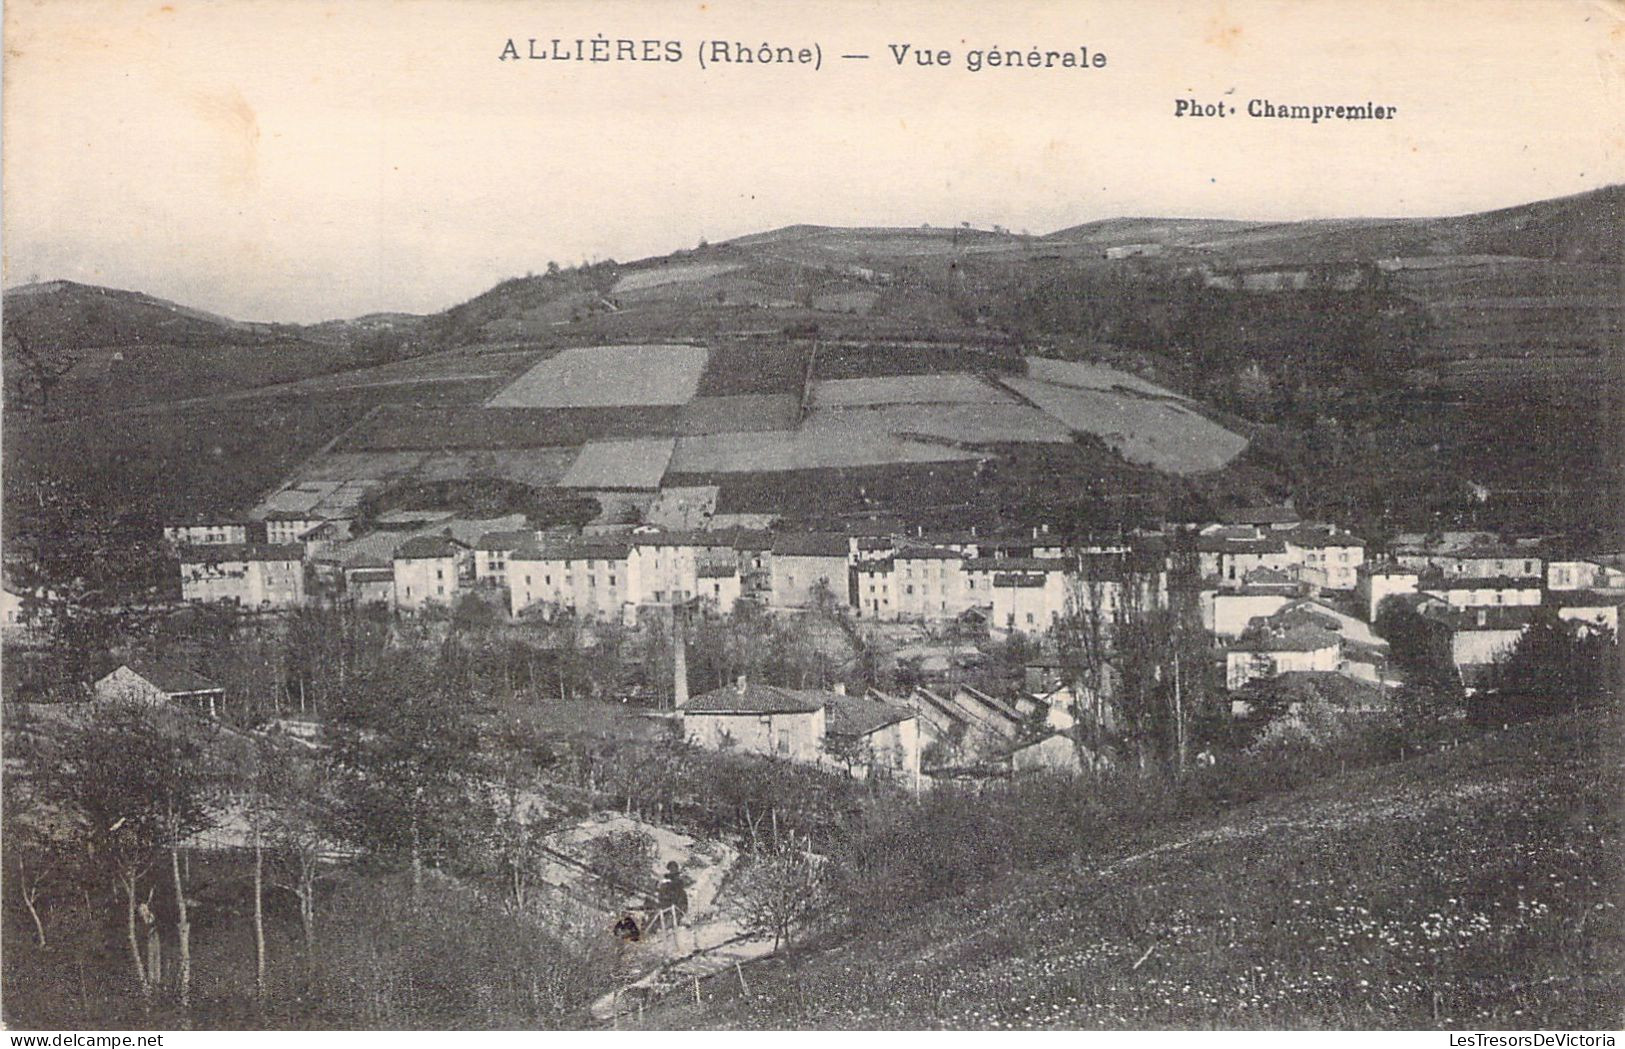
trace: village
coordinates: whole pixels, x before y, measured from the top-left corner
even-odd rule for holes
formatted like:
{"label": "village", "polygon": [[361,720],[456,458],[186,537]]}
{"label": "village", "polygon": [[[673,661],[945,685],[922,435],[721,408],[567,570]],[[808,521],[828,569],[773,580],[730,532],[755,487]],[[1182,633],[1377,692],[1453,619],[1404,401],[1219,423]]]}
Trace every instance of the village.
{"label": "village", "polygon": [[[1433,653],[1468,703],[1539,616],[1554,617],[1582,634],[1617,634],[1625,577],[1620,555],[1570,551],[1551,539],[1506,541],[1488,532],[1401,534],[1382,552],[1334,524],[1303,520],[1289,504],[1227,510],[1218,519],[1137,531],[1102,540],[1064,539],[1044,524],[1015,535],[931,534],[884,520],[814,532],[615,525],[531,529],[522,515],[474,520],[445,511],[393,511],[352,536],[352,522],[272,511],[260,518],[206,517],[165,526],[185,604],[229,607],[258,622],[311,606],[384,609],[402,621],[441,621],[462,605],[515,625],[573,623],[590,639],[595,625],[654,631],[670,644],[669,689],[641,697],[693,744],[896,779],[917,790],[937,776],[1079,772],[1125,759],[1104,740],[1119,729],[1111,710],[1124,673],[1077,649],[1080,625],[1109,635],[1114,625],[1170,612],[1190,656],[1183,673],[1194,698],[1223,689],[1233,716],[1247,716],[1261,689],[1281,691],[1290,711],[1311,695],[1352,714],[1386,712],[1393,692],[1417,676],[1384,635],[1403,630],[1402,648]],[[745,678],[690,694],[686,639],[694,623],[729,616],[744,605],[783,618],[816,610],[841,627],[832,636],[881,643],[903,675],[881,681],[850,672],[851,645],[834,644],[828,679],[799,689]],[[213,714],[228,698],[203,667],[168,666],[135,653],[88,687],[88,696],[193,704]],[[963,670],[980,660],[976,639],[997,643],[1015,636],[1026,652],[1019,688],[980,689]],[[53,603],[7,584],[3,624],[13,642],[45,636]]]}

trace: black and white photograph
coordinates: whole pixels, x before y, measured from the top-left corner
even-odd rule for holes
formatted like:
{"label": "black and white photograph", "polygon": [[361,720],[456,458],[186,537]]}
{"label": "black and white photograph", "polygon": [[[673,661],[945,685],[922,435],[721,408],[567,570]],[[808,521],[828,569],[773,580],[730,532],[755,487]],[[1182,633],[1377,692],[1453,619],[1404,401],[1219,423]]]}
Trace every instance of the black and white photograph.
{"label": "black and white photograph", "polygon": [[671,1040],[679,1030],[1065,1032],[1143,1046],[1146,1032],[1386,1031],[1426,1046],[1608,1047],[1625,1027],[1625,773],[1619,633],[1625,583],[1625,7],[1621,0],[1021,0],[1006,4],[863,0],[7,0],[4,6],[0,481],[0,1023],[10,1046],[205,1046],[242,1031],[332,1045],[361,1031]]}

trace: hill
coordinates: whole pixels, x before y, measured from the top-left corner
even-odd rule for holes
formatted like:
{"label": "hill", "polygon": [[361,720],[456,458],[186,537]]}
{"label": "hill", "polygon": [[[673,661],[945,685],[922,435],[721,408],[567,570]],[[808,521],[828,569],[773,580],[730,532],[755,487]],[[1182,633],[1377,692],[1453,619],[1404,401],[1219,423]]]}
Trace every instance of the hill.
{"label": "hill", "polygon": [[1215,818],[1167,826],[1118,851],[1013,876],[923,910],[904,911],[846,938],[813,939],[790,955],[748,967],[749,998],[731,974],[710,980],[699,1008],[685,992],[647,1019],[652,1027],[849,1028],[1318,1028],[1469,1029],[1612,1028],[1625,1008],[1625,952],[1620,913],[1622,843],[1617,728],[1595,713],[1516,728],[1444,752],[1340,777]]}
{"label": "hill", "polygon": [[[314,462],[302,473],[326,483],[430,468],[454,476],[476,460],[525,483],[557,484],[580,444],[608,438],[676,438],[669,472],[687,483],[721,485],[721,502],[747,514],[801,499],[806,479],[863,472],[850,500],[824,485],[815,494],[869,512],[896,512],[894,493],[943,517],[1033,504],[1012,490],[923,499],[963,465],[1079,494],[1049,508],[1064,517],[1122,518],[1295,495],[1304,509],[1368,531],[1439,524],[1549,531],[1619,520],[1617,406],[1590,376],[1619,366],[1622,186],[1465,217],[1284,223],[1152,218],[1108,219],[1036,237],[996,229],[791,226],[625,264],[611,261],[520,276],[432,316],[385,314],[308,326],[245,324],[142,295],[58,281],[6,292],[6,393],[7,411],[7,489],[66,478],[107,515],[246,510],[290,475],[289,466],[331,445],[373,458]],[[644,406],[497,409],[481,405],[521,371],[552,355],[591,346],[706,345],[712,362],[684,411]],[[1023,385],[1030,357],[1106,365],[1183,397],[1183,401],[1135,399],[1131,380],[1099,395]],[[931,405],[880,403],[903,375],[992,382],[1018,403]],[[1157,412],[1195,435],[1203,417],[1252,443],[1237,459],[1222,441],[1211,459],[1153,447]],[[876,386],[863,405],[812,403],[816,385],[863,380]],[[751,434],[794,429],[795,401],[813,418],[803,435],[762,441]],[[135,463],[151,447],[164,450],[166,485]]]}

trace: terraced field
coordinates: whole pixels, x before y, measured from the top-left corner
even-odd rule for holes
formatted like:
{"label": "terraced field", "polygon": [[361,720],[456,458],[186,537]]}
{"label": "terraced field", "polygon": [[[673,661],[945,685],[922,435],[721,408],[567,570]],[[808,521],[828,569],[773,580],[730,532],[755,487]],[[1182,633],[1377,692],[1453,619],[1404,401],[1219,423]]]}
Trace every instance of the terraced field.
{"label": "terraced field", "polygon": [[1195,412],[1182,397],[1128,373],[1102,365],[1037,358],[1028,359],[1029,377],[1003,376],[999,381],[1075,432],[1096,435],[1128,461],[1176,474],[1193,474],[1221,469],[1244,450],[1248,441]]}
{"label": "terraced field", "polygon": [[707,361],[707,350],[696,345],[658,345],[586,347],[567,350],[534,366],[490,400],[488,406],[496,408],[565,408],[682,405],[694,396]]}
{"label": "terraced field", "polygon": [[831,379],[813,383],[811,402],[814,407],[823,408],[901,404],[956,403],[985,404],[1014,402],[1009,394],[971,373],[946,373],[935,375],[882,376],[858,379]]}

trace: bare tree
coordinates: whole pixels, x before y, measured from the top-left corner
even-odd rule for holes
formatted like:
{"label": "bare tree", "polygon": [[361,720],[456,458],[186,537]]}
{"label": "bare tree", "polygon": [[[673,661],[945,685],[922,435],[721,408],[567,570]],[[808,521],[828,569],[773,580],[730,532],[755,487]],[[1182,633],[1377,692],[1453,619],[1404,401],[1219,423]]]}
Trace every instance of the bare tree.
{"label": "bare tree", "polygon": [[824,858],[813,853],[806,838],[799,848],[793,831],[780,847],[757,858],[742,872],[736,894],[739,917],[751,931],[774,934],[773,950],[789,943],[794,928],[813,918],[824,904],[827,890]]}

